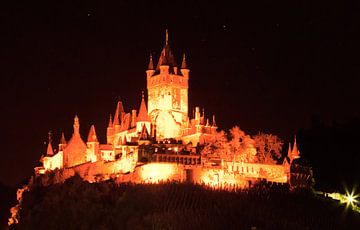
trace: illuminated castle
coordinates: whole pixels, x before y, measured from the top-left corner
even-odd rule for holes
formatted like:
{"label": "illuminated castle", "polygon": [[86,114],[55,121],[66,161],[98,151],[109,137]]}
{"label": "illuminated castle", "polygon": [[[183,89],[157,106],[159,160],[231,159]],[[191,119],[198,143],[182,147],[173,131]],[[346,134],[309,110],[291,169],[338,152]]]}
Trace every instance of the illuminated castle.
{"label": "illuminated castle", "polygon": [[[154,182],[165,180],[191,181],[210,184],[240,184],[249,179],[265,179],[269,181],[284,183],[289,181],[290,164],[285,160],[283,165],[268,165],[259,163],[227,161],[220,159],[213,160],[208,157],[203,156],[197,151],[197,147],[214,140],[217,134],[217,128],[214,115],[211,123],[205,118],[204,110],[201,114],[199,107],[195,107],[193,119],[188,117],[188,91],[189,71],[184,54],[180,68],[177,65],[168,43],[168,36],[166,32],[166,41],[157,63],[156,69],[151,55],[146,73],[148,100],[147,107],[143,93],[138,111],[133,110],[127,114],[124,110],[123,103],[118,101],[114,115],[110,115],[107,131],[107,144],[99,144],[94,125],[91,126],[86,143],[80,136],[80,126],[79,117],[75,117],[73,126],[74,132],[68,143],[62,133],[58,152],[54,153],[50,136],[46,154],[41,159],[43,166],[35,168],[36,175],[44,174],[49,171],[61,171],[59,178],[60,181],[78,173],[85,179],[89,181],[96,181],[102,178],[116,177],[121,181],[144,182]],[[290,161],[300,156],[295,143],[293,150],[289,153]]]}

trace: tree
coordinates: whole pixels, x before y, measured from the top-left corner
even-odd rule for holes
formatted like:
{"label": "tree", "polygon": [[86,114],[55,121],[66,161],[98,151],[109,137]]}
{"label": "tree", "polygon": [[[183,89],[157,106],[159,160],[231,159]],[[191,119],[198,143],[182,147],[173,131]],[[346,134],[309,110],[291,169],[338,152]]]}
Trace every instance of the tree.
{"label": "tree", "polygon": [[216,133],[214,138],[205,144],[205,145],[202,151],[201,150],[201,155],[205,158],[215,158],[224,159],[228,157],[228,142],[224,131],[221,131]]}
{"label": "tree", "polygon": [[233,161],[254,162],[256,159],[256,152],[254,139],[253,141],[250,136],[245,134],[246,133],[236,126],[229,130],[229,134],[226,134],[224,131],[218,132],[213,140],[205,144],[205,145],[201,153],[204,158],[217,158],[221,159],[225,161]]}
{"label": "tree", "polygon": [[274,164],[281,156],[281,150],[283,145],[283,141],[278,137],[276,135],[261,133],[261,132],[254,136],[255,145],[257,152],[257,157],[259,162],[264,163],[270,163]]}
{"label": "tree", "polygon": [[252,140],[250,136],[245,134],[245,132],[241,130],[238,126],[236,126],[231,129],[230,130],[230,136],[231,138],[229,142],[229,146],[230,152],[234,161],[251,162],[255,161],[256,157],[256,150],[254,144],[254,140]]}

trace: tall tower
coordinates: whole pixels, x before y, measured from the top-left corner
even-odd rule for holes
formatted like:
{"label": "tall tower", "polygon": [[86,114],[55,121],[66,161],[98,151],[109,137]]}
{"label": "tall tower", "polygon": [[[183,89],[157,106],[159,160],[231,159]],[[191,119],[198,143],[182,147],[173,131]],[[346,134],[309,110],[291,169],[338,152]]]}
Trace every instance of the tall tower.
{"label": "tall tower", "polygon": [[179,70],[174,57],[170,49],[168,42],[168,33],[166,29],[166,36],[165,45],[162,50],[155,70],[151,56],[148,70],[146,71],[147,77],[148,105],[148,109],[152,124],[156,126],[156,139],[173,138],[180,138],[182,134],[182,129],[188,117],[188,88],[189,70],[186,64],[185,56],[184,56],[182,65],[180,70]]}

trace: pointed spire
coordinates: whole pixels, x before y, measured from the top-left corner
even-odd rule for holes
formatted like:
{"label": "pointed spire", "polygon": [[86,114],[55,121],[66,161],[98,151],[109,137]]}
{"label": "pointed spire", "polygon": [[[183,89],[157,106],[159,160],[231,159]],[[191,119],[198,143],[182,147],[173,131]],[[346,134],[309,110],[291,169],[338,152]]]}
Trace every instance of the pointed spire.
{"label": "pointed spire", "polygon": [[145,124],[143,124],[142,129],[140,134],[139,139],[143,140],[147,140],[149,138],[149,134],[148,132]]}
{"label": "pointed spire", "polygon": [[181,66],[181,69],[188,69],[186,61],[186,57],[184,52]]}
{"label": "pointed spire", "polygon": [[67,144],[64,134],[64,132],[62,132],[60,141],[59,146],[59,151],[63,151],[65,148]]}
{"label": "pointed spire", "polygon": [[166,29],[166,39],[165,44],[168,45],[168,29]]}
{"label": "pointed spire", "polygon": [[208,117],[206,120],[206,126],[210,126]]}
{"label": "pointed spire", "polygon": [[169,66],[169,70],[172,74],[174,72],[174,68],[178,66],[177,65],[176,62],[169,45],[168,42],[168,32],[166,29],[166,36],[165,45],[162,50],[157,64],[156,70],[158,71],[160,70],[160,66]]}
{"label": "pointed spire", "polygon": [[288,154],[287,154],[289,158],[291,155],[292,150],[291,149],[291,144],[289,141]]}
{"label": "pointed spire", "polygon": [[79,130],[80,125],[79,123],[79,119],[77,115],[76,115],[74,119],[74,122],[73,127],[74,131],[73,135],[75,136],[80,135]]}
{"label": "pointed spire", "polygon": [[88,137],[88,142],[98,142],[97,136],[96,134],[94,125],[92,125],[89,132]]}
{"label": "pointed spire", "polygon": [[297,147],[296,138],[296,134],[294,137],[294,145],[292,151],[294,153],[296,153],[298,151]]}
{"label": "pointed spire", "polygon": [[153,61],[152,54],[150,54],[150,58],[148,66],[148,70],[154,70],[154,66]]}
{"label": "pointed spire", "polygon": [[300,152],[297,147],[296,138],[296,134],[294,137],[294,144],[291,154],[294,160],[295,159],[300,158]]}
{"label": "pointed spire", "polygon": [[112,120],[112,116],[110,113],[109,121],[108,128],[112,128],[113,126]]}
{"label": "pointed spire", "polygon": [[215,119],[215,115],[213,115],[213,117],[212,126],[216,127],[217,126],[216,123]]}
{"label": "pointed spire", "polygon": [[144,98],[144,93],[142,90],[142,98],[140,106],[139,113],[137,119],[138,122],[143,121],[150,122],[150,120],[146,106]]}
{"label": "pointed spire", "polygon": [[53,149],[51,143],[52,139],[51,138],[51,133],[52,135],[51,131],[49,131],[48,135],[48,139],[47,154],[49,156],[53,156],[54,154]]}
{"label": "pointed spire", "polygon": [[65,145],[67,144],[64,134],[64,132],[62,132],[61,139],[60,140],[60,144]]}
{"label": "pointed spire", "polygon": [[122,119],[122,115],[124,112],[124,110],[123,105],[121,101],[118,101],[116,111],[114,117],[113,125],[116,126],[116,125],[120,125],[120,123]]}

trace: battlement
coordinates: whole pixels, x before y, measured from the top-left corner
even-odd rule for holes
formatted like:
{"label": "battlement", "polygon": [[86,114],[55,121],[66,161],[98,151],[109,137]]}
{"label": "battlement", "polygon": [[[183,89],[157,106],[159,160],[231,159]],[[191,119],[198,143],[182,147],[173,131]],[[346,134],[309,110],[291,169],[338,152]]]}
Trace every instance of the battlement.
{"label": "battlement", "polygon": [[168,85],[166,86],[176,86],[181,88],[188,89],[188,76],[184,76],[166,73],[160,73],[160,74],[152,76],[148,76],[147,79],[147,87],[148,89],[152,87]]}

